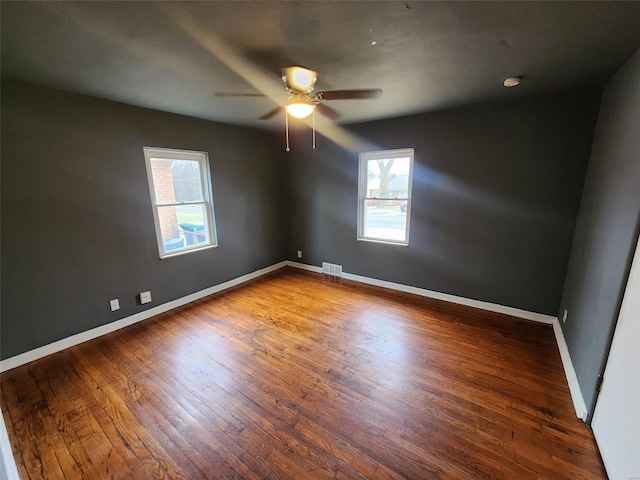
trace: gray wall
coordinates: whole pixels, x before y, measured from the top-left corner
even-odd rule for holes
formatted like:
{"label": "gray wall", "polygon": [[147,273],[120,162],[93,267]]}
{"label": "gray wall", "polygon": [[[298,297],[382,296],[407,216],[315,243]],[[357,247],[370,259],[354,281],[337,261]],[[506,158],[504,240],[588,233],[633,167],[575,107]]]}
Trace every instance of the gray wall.
{"label": "gray wall", "polygon": [[358,157],[356,153],[341,148],[320,137],[315,152],[309,148],[308,132],[296,132],[287,163],[292,179],[288,196],[290,204],[288,258],[295,261],[298,248],[304,251],[303,262],[318,266],[323,261],[341,264],[347,272],[546,314],[557,315],[598,109],[600,90],[509,101],[505,103],[476,106],[350,126],[348,131],[378,149],[415,148],[415,154],[410,239],[408,247],[356,241]]}
{"label": "gray wall", "polygon": [[[6,358],[138,312],[284,260],[285,237],[282,212],[283,168],[272,141],[274,135],[254,129],[225,125],[2,80],[2,145],[2,318],[1,357]],[[219,247],[159,261],[150,197],[142,149],[144,145],[208,151],[210,158]],[[154,302],[144,306],[136,305],[136,294],[151,289]],[[121,310],[110,312],[109,299],[120,298]]]}
{"label": "gray wall", "polygon": [[596,395],[595,388],[598,374],[603,371],[638,235],[640,208],[640,49],[606,85],[595,133],[590,162],[585,184],[559,316],[565,308],[569,311],[567,323],[563,327],[570,353],[587,406],[591,415],[595,406]]}

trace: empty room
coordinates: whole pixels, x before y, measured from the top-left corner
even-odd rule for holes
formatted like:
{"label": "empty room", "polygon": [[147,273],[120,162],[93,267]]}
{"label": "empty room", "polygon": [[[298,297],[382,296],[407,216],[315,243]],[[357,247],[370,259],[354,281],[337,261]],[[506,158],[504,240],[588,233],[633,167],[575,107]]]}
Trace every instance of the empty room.
{"label": "empty room", "polygon": [[640,2],[212,1],[188,2],[0,2],[1,92],[0,479],[640,479],[640,245]]}

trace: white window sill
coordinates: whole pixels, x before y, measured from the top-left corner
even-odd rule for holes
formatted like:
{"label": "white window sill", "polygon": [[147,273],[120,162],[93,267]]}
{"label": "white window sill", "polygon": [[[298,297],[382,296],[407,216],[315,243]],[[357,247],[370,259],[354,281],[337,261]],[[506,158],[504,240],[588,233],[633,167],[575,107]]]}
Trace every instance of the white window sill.
{"label": "white window sill", "polygon": [[209,245],[197,248],[189,249],[178,251],[174,253],[168,253],[159,257],[161,261],[162,260],[179,256],[195,252],[197,252],[218,247],[217,243],[216,245]]}
{"label": "white window sill", "polygon": [[360,241],[385,244],[400,246],[409,246],[408,242],[397,241],[381,239],[372,238],[358,237],[357,240]]}

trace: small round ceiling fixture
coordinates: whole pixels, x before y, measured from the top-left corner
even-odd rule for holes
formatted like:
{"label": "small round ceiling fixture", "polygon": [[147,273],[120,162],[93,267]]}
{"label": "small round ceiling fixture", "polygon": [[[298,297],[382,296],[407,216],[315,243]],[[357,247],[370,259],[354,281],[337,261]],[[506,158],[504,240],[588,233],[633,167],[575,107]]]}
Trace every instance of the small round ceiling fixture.
{"label": "small round ceiling fixture", "polygon": [[517,76],[513,76],[515,77],[510,77],[505,79],[503,83],[504,87],[514,87],[519,85],[522,78],[523,77]]}

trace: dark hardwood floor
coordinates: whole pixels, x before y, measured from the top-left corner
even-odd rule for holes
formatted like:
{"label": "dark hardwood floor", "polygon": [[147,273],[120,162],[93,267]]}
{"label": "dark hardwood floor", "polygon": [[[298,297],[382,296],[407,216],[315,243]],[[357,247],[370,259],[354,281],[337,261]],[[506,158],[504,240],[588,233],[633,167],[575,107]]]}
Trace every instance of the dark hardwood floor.
{"label": "dark hardwood floor", "polygon": [[292,269],[284,269],[246,284],[1,374],[2,409],[21,478],[108,479],[112,478],[375,479],[597,479],[606,478],[591,430],[576,418],[551,326],[329,278]]}

